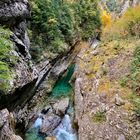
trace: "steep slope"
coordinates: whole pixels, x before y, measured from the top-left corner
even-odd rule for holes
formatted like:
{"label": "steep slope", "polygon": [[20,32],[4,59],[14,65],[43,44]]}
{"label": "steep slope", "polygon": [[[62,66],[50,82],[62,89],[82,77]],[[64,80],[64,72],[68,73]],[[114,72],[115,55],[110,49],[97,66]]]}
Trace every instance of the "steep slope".
{"label": "steep slope", "polygon": [[138,128],[140,127],[139,118],[134,112],[135,108],[131,101],[131,97],[132,90],[126,87],[126,88],[122,87],[120,83],[123,77],[129,73],[129,64],[131,59],[133,55],[133,51],[136,45],[140,43],[139,39],[127,40],[120,40],[119,41],[114,40],[110,42],[101,42],[96,49],[89,47],[89,44],[84,44],[85,47],[83,48],[78,56],[77,61],[76,77],[75,90],[75,99],[76,119],[79,127],[78,131],[79,135],[79,140],[108,140],[136,140],[140,139],[139,132]]}
{"label": "steep slope", "polygon": [[140,140],[140,130],[139,132],[140,125],[139,119],[140,99],[139,95],[140,83],[139,79],[140,77],[140,72],[139,70],[140,66],[139,51],[140,47],[139,28],[139,23],[140,17],[137,11],[139,11],[139,5],[133,8],[129,8],[122,16],[114,21],[111,21],[110,14],[101,15],[105,24],[103,22],[102,34],[100,43],[93,42],[93,44],[83,43],[83,48],[79,54],[77,58],[77,68],[75,72],[76,77],[75,88],[75,102],[76,120],[78,127],[79,140],[82,140]]}

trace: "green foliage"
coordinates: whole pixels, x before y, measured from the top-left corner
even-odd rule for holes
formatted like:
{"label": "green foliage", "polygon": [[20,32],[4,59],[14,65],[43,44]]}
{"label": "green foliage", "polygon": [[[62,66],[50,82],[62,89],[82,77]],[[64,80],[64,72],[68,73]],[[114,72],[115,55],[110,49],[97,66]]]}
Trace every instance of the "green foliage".
{"label": "green foliage", "polygon": [[132,93],[130,94],[128,94],[128,99],[129,97],[130,102],[132,102],[134,106],[134,110],[139,117],[140,115],[140,97]]}
{"label": "green foliage", "polygon": [[100,14],[98,10],[97,9],[97,1],[95,0],[81,0],[78,4],[77,2],[77,6],[79,6],[78,13],[75,14],[80,17],[76,19],[79,19],[80,20],[80,24],[78,24],[80,29],[81,29],[81,35],[82,39],[87,40],[91,37],[95,37],[96,33],[97,34],[96,30],[99,29],[100,25],[101,26],[100,18]]}
{"label": "green foliage", "polygon": [[37,0],[33,0],[31,1],[32,9],[32,15],[31,24],[32,36],[32,40],[40,40],[36,42],[38,43],[36,44],[42,44],[43,48],[47,48],[51,51],[55,53],[60,53],[65,51],[69,45],[73,44],[73,43],[76,39],[77,38],[88,39],[91,37],[95,36],[96,32],[95,29],[99,28],[100,27],[100,23],[99,12],[97,9],[97,4],[96,0],[80,0],[72,2],[70,2],[66,0]]}
{"label": "green foliage", "polygon": [[132,89],[133,92],[134,93],[129,95],[128,93],[128,96],[130,100],[133,104],[134,106],[134,110],[136,113],[136,114],[140,116],[140,97],[137,95],[140,95],[140,46],[137,46],[134,52],[134,53],[130,66],[130,73],[124,77],[120,80],[120,84],[122,87],[126,87],[126,86]]}
{"label": "green foliage", "polygon": [[132,89],[137,93],[140,94],[140,46],[137,46],[134,52],[133,61],[132,59],[131,67],[131,71],[130,80]]}
{"label": "green foliage", "polygon": [[14,65],[15,61],[15,57],[10,54],[12,45],[12,43],[9,38],[11,34],[10,30],[2,28],[1,26],[0,28],[0,49],[1,47],[0,52],[0,90],[6,93],[7,93],[10,87],[10,81],[12,78],[12,74],[11,69],[10,67]]}
{"label": "green foliage", "polygon": [[99,112],[101,111],[97,112],[96,113],[93,117],[93,121],[97,123],[101,123],[105,121],[106,121],[106,116],[105,112]]}
{"label": "green foliage", "polygon": [[128,81],[128,77],[126,76],[122,78],[121,77],[120,84],[123,88],[124,87],[126,86]]}
{"label": "green foliage", "polygon": [[122,86],[126,86],[130,87],[133,91],[134,92],[137,94],[140,94],[140,46],[137,46],[134,52],[134,53],[130,66],[130,74],[126,76],[121,79],[120,83]]}

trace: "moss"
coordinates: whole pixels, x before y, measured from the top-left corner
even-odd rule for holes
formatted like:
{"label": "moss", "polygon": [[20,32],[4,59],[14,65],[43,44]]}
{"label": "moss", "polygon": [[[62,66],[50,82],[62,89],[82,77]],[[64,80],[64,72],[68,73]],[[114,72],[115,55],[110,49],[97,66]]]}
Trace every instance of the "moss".
{"label": "moss", "polygon": [[5,63],[0,61],[0,90],[1,90],[5,92],[9,92],[8,91],[10,87],[10,81],[12,78],[12,73],[9,68],[8,64]]}
{"label": "moss", "polygon": [[11,54],[11,52],[13,44],[10,40],[10,35],[12,34],[10,30],[8,29],[6,29],[2,27],[0,27],[0,49],[1,47],[0,52],[0,91],[5,93],[6,94],[10,90],[11,84],[10,86],[10,82],[12,79],[12,74],[13,76],[12,70],[12,66],[16,63],[15,60],[16,62],[16,57]]}
{"label": "moss", "polygon": [[105,120],[106,122],[106,116],[105,112],[99,112],[101,111],[97,112],[96,113],[93,117],[92,120],[93,118],[93,122],[100,123],[104,122]]}

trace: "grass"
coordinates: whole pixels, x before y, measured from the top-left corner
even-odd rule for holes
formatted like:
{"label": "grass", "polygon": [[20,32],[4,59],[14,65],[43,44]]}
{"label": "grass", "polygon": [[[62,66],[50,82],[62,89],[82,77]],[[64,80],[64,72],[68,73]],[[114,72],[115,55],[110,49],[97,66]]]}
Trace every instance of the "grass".
{"label": "grass", "polygon": [[138,115],[136,116],[140,116],[140,97],[133,93],[129,93],[127,97],[130,102],[132,103],[134,107],[133,106],[133,111],[136,111],[134,112]]}
{"label": "grass", "polygon": [[92,119],[93,119],[93,122],[100,123],[104,122],[105,120],[106,122],[106,116],[105,112],[99,112],[101,111],[98,112],[94,115]]}

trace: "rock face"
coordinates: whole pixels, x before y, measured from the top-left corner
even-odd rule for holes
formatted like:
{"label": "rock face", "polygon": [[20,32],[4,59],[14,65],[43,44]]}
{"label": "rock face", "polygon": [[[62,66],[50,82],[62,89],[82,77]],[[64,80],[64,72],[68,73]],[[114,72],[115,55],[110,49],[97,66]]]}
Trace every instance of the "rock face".
{"label": "rock face", "polygon": [[28,83],[32,81],[36,78],[37,74],[35,71],[36,71],[33,66],[31,61],[31,57],[29,52],[30,42],[27,33],[26,28],[27,30],[26,23],[26,19],[30,17],[30,9],[29,4],[27,0],[3,0],[1,1],[0,2],[0,24],[10,28],[12,30],[13,34],[11,37],[11,39],[13,42],[13,50],[11,50],[11,55],[17,59],[16,63],[13,69],[14,73],[13,80],[11,80],[12,84],[11,91],[12,93],[17,88],[22,87]]}
{"label": "rock face", "polygon": [[0,140],[24,140],[19,136],[15,135],[14,131],[13,130],[14,125],[13,127],[13,125],[14,121],[13,123],[14,120],[13,115],[10,113],[9,112],[7,109],[4,109],[0,111]]}
{"label": "rock face", "polygon": [[[11,85],[10,89],[8,93],[2,92],[1,92],[0,99],[0,107],[1,109],[8,106],[8,105],[15,97],[20,95],[20,91],[15,94],[14,94],[16,89],[19,89],[25,85],[26,85],[32,81],[37,78],[37,72],[33,65],[31,60],[31,56],[29,52],[30,44],[30,42],[27,34],[26,19],[30,17],[30,7],[28,1],[29,0],[1,0],[0,3],[0,24],[5,27],[10,29],[12,31],[12,35],[8,38],[13,42],[13,46],[11,51],[11,55],[16,58],[16,62],[13,67],[11,65],[10,70],[13,71],[13,79],[11,79]],[[0,113],[0,128],[1,126],[0,133],[0,140],[22,140],[21,137],[15,135],[14,132],[14,126],[11,125],[11,113],[8,112],[8,110],[1,110]],[[0,86],[0,91],[1,91],[1,87]]]}
{"label": "rock face", "polygon": [[6,22],[10,21],[13,25],[14,21],[15,23],[17,19],[23,20],[27,18],[27,16],[28,18],[30,14],[29,3],[28,5],[28,0],[1,0],[0,3],[0,17],[1,21],[0,22]]}

